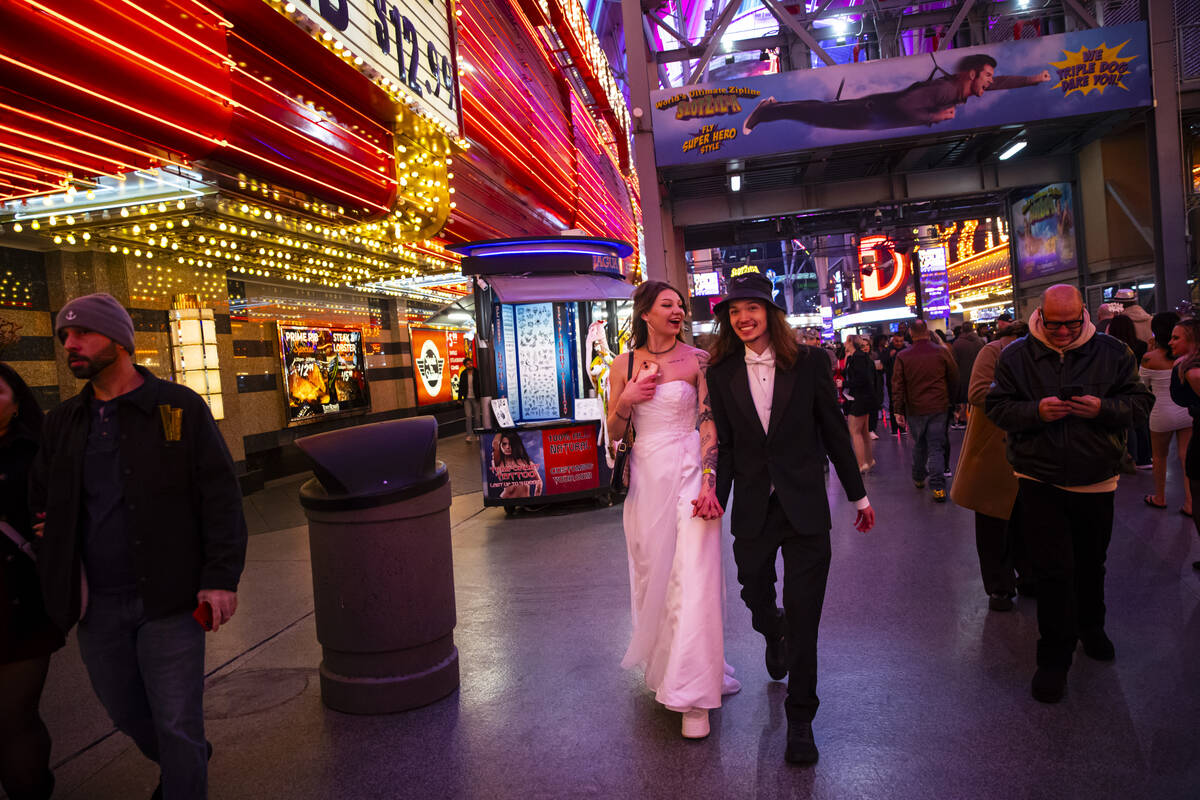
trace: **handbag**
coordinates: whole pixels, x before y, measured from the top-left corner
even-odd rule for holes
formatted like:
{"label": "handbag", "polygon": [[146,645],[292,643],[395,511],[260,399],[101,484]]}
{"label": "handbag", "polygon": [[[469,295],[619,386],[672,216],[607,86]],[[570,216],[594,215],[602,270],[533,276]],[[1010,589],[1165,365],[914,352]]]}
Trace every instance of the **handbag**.
{"label": "handbag", "polygon": [[[624,437],[617,442],[615,449],[615,458],[610,481],[611,493],[624,496],[628,491],[629,483],[629,457],[635,438],[635,430],[630,417]],[[630,351],[627,379],[627,384],[632,379],[633,363],[633,352]]]}

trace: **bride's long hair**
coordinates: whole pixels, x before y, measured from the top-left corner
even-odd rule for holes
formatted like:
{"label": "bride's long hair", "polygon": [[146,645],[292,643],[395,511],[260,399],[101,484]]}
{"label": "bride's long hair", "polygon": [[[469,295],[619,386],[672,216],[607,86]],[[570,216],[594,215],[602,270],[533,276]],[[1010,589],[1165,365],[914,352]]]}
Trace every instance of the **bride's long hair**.
{"label": "bride's long hair", "polygon": [[[759,300],[755,300],[764,306],[767,312],[768,332],[775,355],[777,364],[786,369],[790,369],[795,363],[802,351],[786,318],[785,312],[773,304]],[[733,329],[729,319],[729,304],[725,304],[716,314],[716,338],[710,349],[710,363],[715,364],[732,355],[739,355],[744,352],[744,344]]]}

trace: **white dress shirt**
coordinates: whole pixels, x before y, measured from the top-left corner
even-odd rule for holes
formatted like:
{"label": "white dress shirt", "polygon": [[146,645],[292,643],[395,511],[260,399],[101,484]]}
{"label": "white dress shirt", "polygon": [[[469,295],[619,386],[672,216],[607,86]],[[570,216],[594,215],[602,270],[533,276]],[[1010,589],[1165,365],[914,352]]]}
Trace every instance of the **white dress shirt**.
{"label": "white dress shirt", "polygon": [[[769,429],[769,423],[772,409],[775,374],[775,352],[769,344],[760,355],[747,346],[744,357],[746,365],[751,395],[765,434]],[[855,502],[855,509],[862,510],[870,506],[869,498],[865,496]],[[774,494],[775,488],[772,484],[770,492]]]}

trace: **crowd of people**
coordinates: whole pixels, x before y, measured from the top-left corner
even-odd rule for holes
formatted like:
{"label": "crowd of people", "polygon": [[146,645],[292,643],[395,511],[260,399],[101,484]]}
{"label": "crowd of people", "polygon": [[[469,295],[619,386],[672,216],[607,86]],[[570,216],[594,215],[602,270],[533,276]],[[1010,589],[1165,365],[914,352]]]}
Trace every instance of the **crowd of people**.
{"label": "crowd of people", "polygon": [[[1039,637],[1031,692],[1042,703],[1061,700],[1077,644],[1092,659],[1113,660],[1116,648],[1105,631],[1105,564],[1118,477],[1142,464],[1144,438],[1155,485],[1145,505],[1166,510],[1167,458],[1174,439],[1186,475],[1181,513],[1190,517],[1200,475],[1200,449],[1191,433],[1200,415],[1200,321],[1164,311],[1151,317],[1134,304],[1090,317],[1076,287],[1049,287],[1026,323],[1002,316],[984,337],[966,322],[950,337],[918,318],[887,335],[824,345],[816,331],[792,331],[766,277],[751,272],[731,279],[727,296],[715,307],[717,334],[706,350],[683,343],[688,300],[668,283],[646,281],[634,293],[632,348],[612,363],[607,425],[614,439],[633,440],[623,520],[628,550],[632,635],[622,666],[641,667],[658,702],[680,713],[684,738],[709,735],[708,713],[742,686],[725,660],[721,519],[728,509],[738,581],[755,630],[763,636],[765,670],[774,681],[786,679],[787,761],[816,763],[817,639],[831,557],[826,471],[832,466],[864,534],[876,523],[864,478],[876,467],[871,448],[881,424],[911,438],[913,485],[972,510],[983,586],[992,611],[1012,610],[1017,595],[1036,597]],[[247,544],[242,502],[230,455],[202,397],[133,363],[134,329],[129,313],[110,295],[76,297],[58,312],[55,331],[72,374],[86,382],[80,393],[45,414],[17,370],[0,363],[0,783],[10,798],[42,799],[51,796],[50,736],[37,711],[51,656],[74,628],[92,686],[113,721],[162,772],[156,798],[204,798],[211,747],[203,734],[204,630],[216,630],[234,615]],[[966,427],[957,468],[951,472],[948,430]],[[494,461],[520,460],[517,444],[497,438]],[[783,554],[782,607],[774,563]],[[471,375],[463,396],[477,401],[480,392]]]}

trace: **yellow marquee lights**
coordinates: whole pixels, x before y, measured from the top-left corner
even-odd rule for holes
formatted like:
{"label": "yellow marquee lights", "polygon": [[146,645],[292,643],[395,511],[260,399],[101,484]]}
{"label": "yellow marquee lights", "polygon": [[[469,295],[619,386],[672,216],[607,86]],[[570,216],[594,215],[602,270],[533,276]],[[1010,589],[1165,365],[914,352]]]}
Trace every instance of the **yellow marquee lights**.
{"label": "yellow marquee lights", "polygon": [[242,275],[333,287],[353,287],[382,277],[403,278],[452,269],[455,263],[424,242],[411,244],[399,238],[395,220],[350,225],[326,223],[320,216],[303,216],[249,200],[230,197],[206,197],[196,201],[129,206],[107,220],[94,214],[54,216],[32,221],[29,226],[58,244],[95,247],[132,257],[150,274],[146,283],[154,288],[180,285],[184,274],[213,269],[221,280],[227,270],[232,278]]}

